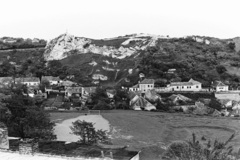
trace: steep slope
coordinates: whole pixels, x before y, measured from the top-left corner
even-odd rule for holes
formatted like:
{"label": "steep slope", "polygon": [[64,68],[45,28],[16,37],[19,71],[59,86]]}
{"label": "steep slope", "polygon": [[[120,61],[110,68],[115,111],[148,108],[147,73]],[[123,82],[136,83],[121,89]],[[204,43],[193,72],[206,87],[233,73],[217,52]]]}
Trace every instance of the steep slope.
{"label": "steep slope", "polygon": [[[164,79],[164,83],[171,81],[183,81],[192,78],[199,80],[205,85],[216,79],[232,81],[234,79],[237,84],[238,78],[239,64],[240,57],[238,53],[239,51],[240,42],[239,38],[229,39],[221,39],[210,37],[194,36],[190,36],[178,38],[172,38],[147,34],[135,34],[106,39],[97,40],[86,38],[77,37],[68,34],[64,34],[52,40],[47,44],[44,56],[45,60],[60,60],[63,65],[69,67],[69,70],[77,70],[83,77],[87,77],[87,80],[92,82],[101,81],[101,83],[111,84],[115,85],[124,83],[130,85],[136,84],[139,79],[138,72],[143,72],[147,77],[151,77],[157,79]],[[178,69],[175,75],[168,74],[167,70],[172,68]]]}
{"label": "steep slope", "polygon": [[76,37],[72,35],[66,33],[52,40],[47,44],[46,49],[44,56],[46,60],[60,60],[69,56],[76,53],[80,54],[89,53],[93,53],[102,55],[114,58],[121,59],[134,55],[138,55],[136,54],[140,52],[138,51],[144,50],[149,46],[154,46],[158,38],[167,38],[167,37],[145,34],[136,34],[119,37],[115,38],[98,40],[80,37]]}

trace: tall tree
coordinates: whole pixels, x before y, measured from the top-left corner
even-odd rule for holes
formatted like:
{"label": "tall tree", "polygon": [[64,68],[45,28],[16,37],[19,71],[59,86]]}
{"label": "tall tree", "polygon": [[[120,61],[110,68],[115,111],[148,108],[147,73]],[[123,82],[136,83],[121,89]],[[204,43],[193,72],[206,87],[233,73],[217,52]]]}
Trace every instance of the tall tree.
{"label": "tall tree", "polygon": [[53,131],[55,124],[50,121],[50,115],[41,108],[36,106],[34,101],[35,100],[28,96],[24,93],[26,89],[24,86],[20,85],[13,85],[7,89],[7,93],[5,89],[5,95],[6,93],[10,96],[7,98],[2,100],[2,104],[3,102],[10,113],[11,114],[6,114],[9,116],[4,117],[3,121],[5,122],[9,130],[9,134],[13,136],[18,136],[22,138],[48,139],[56,139],[56,137],[53,133]]}

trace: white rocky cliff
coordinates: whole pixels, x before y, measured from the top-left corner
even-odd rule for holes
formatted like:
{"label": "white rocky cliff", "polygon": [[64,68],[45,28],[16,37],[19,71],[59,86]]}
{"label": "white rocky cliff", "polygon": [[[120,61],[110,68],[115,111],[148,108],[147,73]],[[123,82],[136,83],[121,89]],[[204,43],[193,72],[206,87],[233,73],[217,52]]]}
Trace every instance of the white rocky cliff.
{"label": "white rocky cliff", "polygon": [[[111,57],[114,58],[122,59],[137,53],[141,50],[145,50],[148,46],[154,46],[159,38],[167,38],[167,37],[145,34],[135,34],[128,36],[119,37],[110,39],[97,40],[87,39],[89,38],[76,37],[72,35],[66,33],[48,42],[44,56],[46,60],[59,60],[67,57],[69,55],[65,53],[71,51],[78,51],[77,54],[93,53]],[[104,45],[100,45],[96,42],[100,40],[103,44],[106,42],[115,41],[119,41],[118,47],[109,45],[110,44]]]}

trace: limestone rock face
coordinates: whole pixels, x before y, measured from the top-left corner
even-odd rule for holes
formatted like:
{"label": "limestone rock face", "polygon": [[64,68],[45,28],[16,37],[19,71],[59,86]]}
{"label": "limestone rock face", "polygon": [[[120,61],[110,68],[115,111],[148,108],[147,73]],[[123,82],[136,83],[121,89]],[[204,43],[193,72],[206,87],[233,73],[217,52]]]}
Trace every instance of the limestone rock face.
{"label": "limestone rock face", "polygon": [[128,57],[135,54],[138,55],[138,54],[141,50],[145,50],[148,46],[155,46],[159,38],[166,38],[168,37],[145,34],[136,34],[119,37],[108,39],[96,40],[88,38],[80,37],[76,37],[67,33],[63,34],[56,38],[48,42],[44,56],[46,60],[60,60],[65,58],[71,55],[72,54],[68,54],[68,52],[73,51],[77,51],[78,54],[92,53],[99,54],[110,57],[114,58],[121,59]]}

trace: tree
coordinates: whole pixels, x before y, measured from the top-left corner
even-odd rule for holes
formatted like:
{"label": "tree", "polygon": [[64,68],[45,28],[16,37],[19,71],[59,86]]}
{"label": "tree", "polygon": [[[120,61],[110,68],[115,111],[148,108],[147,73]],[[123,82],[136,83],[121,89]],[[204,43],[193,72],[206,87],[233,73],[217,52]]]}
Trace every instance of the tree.
{"label": "tree", "polygon": [[107,132],[106,130],[95,130],[94,125],[93,123],[79,120],[72,122],[73,126],[70,127],[71,131],[72,129],[72,134],[79,136],[81,136],[80,137],[79,141],[84,144],[93,144],[99,142],[106,142],[108,141]]}
{"label": "tree", "polygon": [[39,89],[43,92],[45,92],[45,88],[49,87],[50,86],[50,82],[46,79],[43,79],[39,85]]}
{"label": "tree", "polygon": [[93,110],[110,110],[111,108],[111,106],[105,102],[100,100],[99,99],[98,104],[96,104],[93,108]]}
{"label": "tree", "polygon": [[215,109],[219,111],[222,109],[222,106],[220,102],[215,99],[212,99],[209,104],[209,107]]}
{"label": "tree", "polygon": [[228,42],[228,47],[232,50],[236,49],[235,48],[235,43],[234,42],[230,42],[229,44]]}
{"label": "tree", "polygon": [[24,93],[26,88],[24,86],[20,85],[12,85],[8,90],[9,97],[7,98],[2,100],[2,104],[3,102],[8,110],[9,110],[10,114],[3,119],[7,126],[8,127],[10,136],[17,136],[23,138],[44,139],[50,140],[55,139],[56,139],[56,137],[53,133],[54,128],[55,124],[50,121],[50,115],[41,108],[36,106],[34,101],[35,100],[25,94]]}
{"label": "tree", "polygon": [[103,88],[99,87],[95,90],[97,91],[91,95],[92,105],[102,105],[103,103],[105,104],[109,104],[110,102],[110,101],[108,97],[105,89]]}
{"label": "tree", "polygon": [[0,65],[0,76],[3,77],[10,76],[14,76],[15,71],[15,67],[7,61],[4,61],[2,65]]}
{"label": "tree", "polygon": [[219,64],[216,68],[217,72],[220,74],[221,74],[227,71],[227,70],[224,66],[220,65]]}

